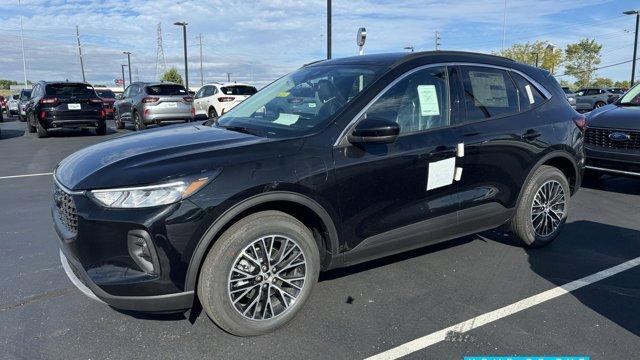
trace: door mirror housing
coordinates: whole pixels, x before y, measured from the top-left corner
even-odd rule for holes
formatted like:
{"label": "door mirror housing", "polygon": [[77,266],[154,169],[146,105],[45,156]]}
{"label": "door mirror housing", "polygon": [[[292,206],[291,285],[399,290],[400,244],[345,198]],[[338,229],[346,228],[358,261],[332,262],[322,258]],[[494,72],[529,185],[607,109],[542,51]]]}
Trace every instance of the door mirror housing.
{"label": "door mirror housing", "polygon": [[391,143],[395,142],[400,132],[400,127],[396,122],[378,118],[368,117],[358,123],[347,139],[351,144],[376,143]]}

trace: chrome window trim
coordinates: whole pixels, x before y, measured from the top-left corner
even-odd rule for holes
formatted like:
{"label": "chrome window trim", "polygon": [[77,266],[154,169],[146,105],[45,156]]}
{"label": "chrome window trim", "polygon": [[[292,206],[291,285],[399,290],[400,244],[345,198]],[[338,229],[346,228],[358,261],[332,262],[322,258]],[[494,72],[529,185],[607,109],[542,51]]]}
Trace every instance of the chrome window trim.
{"label": "chrome window trim", "polygon": [[345,145],[346,138],[346,134],[351,131],[358,121],[374,103],[388,91],[392,87],[407,77],[418,71],[434,67],[465,66],[470,66],[492,68],[516,73],[522,76],[533,85],[545,96],[547,100],[552,98],[552,94],[546,88],[526,74],[519,70],[503,66],[483,63],[463,62],[448,62],[444,63],[436,63],[419,66],[404,73],[390,83],[382,90],[368,103],[356,115],[343,130],[333,145],[335,147]]}

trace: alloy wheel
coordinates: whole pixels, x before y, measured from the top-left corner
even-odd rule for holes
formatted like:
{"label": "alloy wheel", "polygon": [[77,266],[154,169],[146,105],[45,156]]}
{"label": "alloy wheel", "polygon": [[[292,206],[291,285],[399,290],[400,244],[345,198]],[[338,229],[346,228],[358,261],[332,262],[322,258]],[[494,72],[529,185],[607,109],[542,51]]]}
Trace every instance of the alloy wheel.
{"label": "alloy wheel", "polygon": [[531,220],[535,234],[542,237],[547,237],[557,230],[565,216],[566,198],[564,189],[558,181],[554,180],[549,180],[539,188],[534,197],[531,209]]}
{"label": "alloy wheel", "polygon": [[228,285],[229,297],[234,308],[240,315],[249,320],[269,320],[281,316],[289,311],[296,302],[301,293],[306,281],[307,268],[304,254],[298,244],[293,240],[287,237],[279,235],[268,235],[255,240],[244,249],[235,259],[228,278]]}

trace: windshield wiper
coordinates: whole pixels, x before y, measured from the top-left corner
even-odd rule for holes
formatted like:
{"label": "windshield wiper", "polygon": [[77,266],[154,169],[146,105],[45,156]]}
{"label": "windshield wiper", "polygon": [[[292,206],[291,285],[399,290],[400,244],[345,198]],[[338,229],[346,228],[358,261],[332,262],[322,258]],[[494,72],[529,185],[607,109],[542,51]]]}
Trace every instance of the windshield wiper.
{"label": "windshield wiper", "polygon": [[238,126],[234,126],[228,125],[230,126],[217,125],[217,127],[226,129],[227,130],[238,132],[257,136],[256,132],[252,129],[247,128],[247,127]]}

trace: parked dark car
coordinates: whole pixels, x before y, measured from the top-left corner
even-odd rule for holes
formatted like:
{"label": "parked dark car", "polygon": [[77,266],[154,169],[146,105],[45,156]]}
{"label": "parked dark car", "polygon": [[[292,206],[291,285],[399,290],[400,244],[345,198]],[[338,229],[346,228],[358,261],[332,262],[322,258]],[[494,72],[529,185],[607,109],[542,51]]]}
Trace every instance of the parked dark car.
{"label": "parked dark car", "polygon": [[95,128],[96,134],[101,135],[106,135],[106,116],[102,100],[98,96],[91,85],[84,83],[62,82],[46,82],[42,81],[34,85],[31,98],[26,108],[27,126],[30,133],[37,132],[38,138],[46,137],[49,129],[62,128]]}
{"label": "parked dark car", "polygon": [[22,122],[26,121],[26,107],[31,97],[31,95],[32,89],[22,89],[19,94],[18,107],[19,112],[18,113],[19,121],[23,121]]}
{"label": "parked dark car", "polygon": [[182,85],[173,83],[133,83],[126,88],[121,98],[114,103],[116,128],[120,129],[124,128],[126,122],[132,122],[136,130],[143,130],[150,124],[156,124],[158,125],[172,123],[188,122],[193,119],[193,98]]}
{"label": "parked dark car", "polygon": [[[61,260],[69,278],[86,294],[117,309],[151,312],[169,312],[190,309],[197,297],[210,318],[227,332],[244,336],[268,333],[292,319],[306,302],[321,271],[347,266],[504,225],[529,247],[544,246],[556,238],[568,216],[570,196],[580,187],[583,165],[583,116],[571,109],[560,86],[548,72],[503,58],[480,54],[440,51],[420,53],[381,54],[323,61],[307,65],[264,88],[215,121],[152,130],[106,141],[79,151],[62,161],[54,171],[56,187],[52,209],[54,226],[60,238]],[[277,114],[266,110],[272,102],[302,83],[310,84],[320,101],[314,114],[290,108]]]}
{"label": "parked dark car", "polygon": [[587,158],[586,166],[591,176],[598,177],[604,173],[617,175],[640,176],[640,85],[636,85],[618,100],[612,104],[596,109],[587,115],[587,127],[585,139],[585,145]]}
{"label": "parked dark car", "polygon": [[114,104],[116,101],[116,95],[112,90],[103,88],[94,88],[97,94],[103,101],[103,106],[105,110],[106,116],[109,120],[114,118]]}

